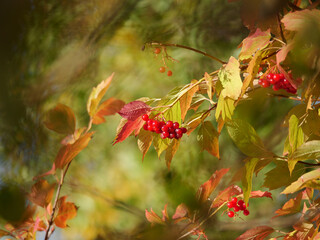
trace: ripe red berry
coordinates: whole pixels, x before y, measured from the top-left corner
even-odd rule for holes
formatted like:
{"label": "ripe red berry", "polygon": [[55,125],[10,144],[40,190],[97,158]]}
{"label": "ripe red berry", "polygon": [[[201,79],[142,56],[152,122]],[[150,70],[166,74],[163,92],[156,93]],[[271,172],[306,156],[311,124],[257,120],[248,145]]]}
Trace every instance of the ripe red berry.
{"label": "ripe red berry", "polygon": [[173,128],[176,129],[180,128],[179,127],[179,123],[178,122],[174,122],[173,124]]}
{"label": "ripe red berry", "polygon": [[231,201],[235,203],[237,203],[238,199],[235,197],[233,197]]}
{"label": "ripe red berry", "polygon": [[170,140],[171,139],[175,138],[175,134],[174,133],[170,133],[169,136]]}
{"label": "ripe red berry", "polygon": [[279,86],[280,85],[273,85],[273,87],[272,87],[274,91],[278,91],[280,89]]}
{"label": "ripe red berry", "polygon": [[153,121],[155,120],[149,119],[147,122],[147,124],[152,126],[153,125]]}
{"label": "ripe red berry", "polygon": [[147,123],[143,125],[143,129],[146,130],[148,130],[148,124]]}
{"label": "ripe red berry", "polygon": [[246,208],[246,206],[244,202],[243,204],[239,205],[238,206],[240,210],[245,210]]}
{"label": "ripe red berry", "polygon": [[275,84],[277,82],[273,79],[275,78],[273,78],[269,80],[270,85],[271,84]]}
{"label": "ripe red berry", "polygon": [[166,125],[168,128],[173,127],[173,122],[171,121],[167,121]]}
{"label": "ripe red berry", "polygon": [[250,214],[249,210],[245,209],[243,212],[244,215],[247,216]]}
{"label": "ripe red berry", "polygon": [[243,200],[239,200],[238,203],[239,207],[240,206],[244,204],[244,201]]}
{"label": "ripe red berry", "polygon": [[283,73],[280,73],[279,76],[280,79],[284,79],[285,77]]}
{"label": "ripe red berry", "polygon": [[178,134],[182,135],[183,133],[181,128],[177,128],[176,130],[175,128],[175,133]]}
{"label": "ripe red berry", "polygon": [[149,120],[149,116],[146,114],[145,113],[142,117],[142,118],[144,121],[148,121]]}
{"label": "ripe red berry", "polygon": [[148,129],[149,131],[153,131],[153,126],[152,125],[148,125]]}
{"label": "ripe red berry", "polygon": [[155,54],[159,54],[161,51],[161,49],[159,48],[155,48],[154,51]]}
{"label": "ripe red berry", "polygon": [[169,133],[175,133],[175,129],[173,127],[169,127],[168,129]]}
{"label": "ripe red berry", "polygon": [[261,85],[262,85],[263,79],[259,79],[258,84]]}
{"label": "ripe red berry", "polygon": [[172,71],[170,69],[167,73],[167,76],[172,76]]}
{"label": "ripe red berry", "polygon": [[164,68],[163,66],[159,68],[160,73],[164,73],[165,71],[165,66]]}
{"label": "ripe red berry", "polygon": [[261,85],[262,85],[263,88],[266,88],[270,86],[270,85],[269,81],[265,80],[264,80]]}
{"label": "ripe red berry", "polygon": [[229,211],[228,213],[228,217],[232,218],[233,216],[234,218],[234,212],[233,211]]}
{"label": "ripe red berry", "polygon": [[240,210],[239,206],[234,206],[233,208],[234,212],[238,212]]}
{"label": "ripe red berry", "polygon": [[274,74],[273,77],[273,79],[275,83],[279,81],[280,79],[281,81],[280,75],[278,74]]}
{"label": "ripe red berry", "polygon": [[164,139],[168,137],[162,132],[160,136],[161,136],[162,139]]}
{"label": "ripe red berry", "polygon": [[182,136],[182,134],[180,134],[176,133],[175,136],[176,139],[180,139]]}
{"label": "ripe red berry", "polygon": [[274,74],[271,73],[267,75],[267,79],[270,79],[268,80],[272,79]]}
{"label": "ripe red berry", "polygon": [[187,132],[187,129],[183,127],[184,128],[181,128],[183,134]]}
{"label": "ripe red berry", "polygon": [[235,203],[231,201],[227,203],[228,208],[233,208],[235,205]]}
{"label": "ripe red berry", "polygon": [[162,131],[163,137],[164,135],[166,139],[167,138],[169,137],[169,132],[165,131],[163,133]]}
{"label": "ripe red berry", "polygon": [[162,126],[161,130],[164,132],[168,132],[168,126],[164,125],[165,126]]}

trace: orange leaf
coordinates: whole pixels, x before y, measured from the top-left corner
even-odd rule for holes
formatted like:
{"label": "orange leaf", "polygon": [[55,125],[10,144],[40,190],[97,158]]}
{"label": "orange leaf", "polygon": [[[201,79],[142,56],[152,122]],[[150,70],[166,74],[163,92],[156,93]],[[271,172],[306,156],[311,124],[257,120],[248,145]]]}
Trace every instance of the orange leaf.
{"label": "orange leaf", "polygon": [[59,209],[58,213],[55,219],[54,220],[55,225],[58,227],[63,228],[67,227],[67,223],[66,225],[67,220],[71,219],[75,217],[77,213],[77,208],[74,203],[70,202],[66,202],[66,196],[64,196],[60,198],[58,203]]}
{"label": "orange leaf", "polygon": [[45,180],[42,179],[38,181],[32,186],[31,192],[29,195],[29,197],[30,201],[40,206],[45,208],[51,201],[53,196],[55,186],[54,182],[53,184],[50,184]]}
{"label": "orange leaf", "polygon": [[267,197],[273,199],[272,196],[272,194],[270,192],[266,191],[264,192],[259,190],[257,191],[252,191],[250,194],[250,198],[258,198]]}
{"label": "orange leaf", "polygon": [[268,226],[258,226],[258,227],[251,229],[247,230],[247,231],[237,238],[235,239],[238,240],[246,240],[250,239],[259,240],[263,240],[269,235],[274,232],[274,229]]}
{"label": "orange leaf", "polygon": [[81,137],[76,141],[72,144],[68,144],[66,145],[61,147],[55,159],[55,167],[58,168],[63,169],[65,165],[66,165],[70,162],[85,148],[86,148],[94,132],[89,132],[91,133],[87,133]]}
{"label": "orange leaf", "polygon": [[300,212],[300,205],[302,198],[302,192],[301,192],[293,199],[291,199],[284,204],[282,208],[275,211],[275,213],[278,214],[274,217],[277,217],[290,214],[294,214]]}
{"label": "orange leaf", "polygon": [[150,223],[159,224],[163,224],[163,222],[160,216],[159,216],[151,209],[150,213],[148,210],[145,210],[145,215],[147,219]]}
{"label": "orange leaf", "polygon": [[200,186],[197,192],[197,196],[200,202],[204,202],[209,198],[210,194],[214,191],[216,187],[219,183],[221,179],[229,170],[230,169],[219,169],[221,170],[217,170],[210,178],[210,179]]}
{"label": "orange leaf", "polygon": [[109,98],[109,99],[101,103],[101,104],[98,108],[96,113],[93,118],[93,124],[100,124],[105,122],[105,121],[104,117],[106,116],[113,115],[119,111],[125,104],[122,100],[117,99],[113,98]]}
{"label": "orange leaf", "polygon": [[189,216],[189,210],[186,205],[182,203],[183,204],[181,204],[177,207],[175,212],[173,216],[172,217],[173,220],[177,220],[175,221],[177,222],[184,219]]}
{"label": "orange leaf", "polygon": [[61,134],[73,134],[75,130],[76,124],[75,116],[71,108],[63,104],[57,104],[56,107],[48,111],[45,117],[45,119],[44,123],[47,128]]}
{"label": "orange leaf", "polygon": [[189,90],[184,94],[183,95],[180,99],[181,117],[182,120],[184,120],[187,112],[189,109],[190,108],[193,97],[198,90],[199,90],[199,86],[197,85],[193,87],[192,88],[192,84]]}
{"label": "orange leaf", "polygon": [[151,145],[153,139],[153,135],[152,132],[148,131],[145,131],[143,128],[138,135],[138,147],[140,151],[141,151],[143,155],[142,158],[142,162],[144,159],[145,155],[148,151]]}

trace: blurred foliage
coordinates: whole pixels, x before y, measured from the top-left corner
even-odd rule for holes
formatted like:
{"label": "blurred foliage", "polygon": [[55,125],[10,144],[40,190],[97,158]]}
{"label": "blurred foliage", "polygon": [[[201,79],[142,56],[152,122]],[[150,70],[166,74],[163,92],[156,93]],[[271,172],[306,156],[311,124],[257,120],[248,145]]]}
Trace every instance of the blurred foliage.
{"label": "blurred foliage", "polygon": [[[9,220],[6,211],[25,201],[17,190],[5,185],[13,182],[28,192],[32,184],[32,177],[49,169],[57,152],[60,138],[45,129],[43,123],[43,114],[59,101],[75,110],[78,127],[87,122],[86,103],[91,88],[112,72],[117,73],[108,94],[128,102],[141,97],[161,97],[174,87],[202,77],[204,73],[218,69],[220,65],[208,58],[184,49],[170,48],[168,53],[180,62],[168,64],[174,75],[170,78],[158,71],[162,61],[152,54],[152,49],[140,50],[147,41],[167,42],[180,44],[203,50],[225,61],[232,55],[237,55],[237,46],[248,33],[241,23],[240,3],[221,0],[169,0],[165,1],[135,0],[84,1],[76,0],[63,1],[17,0],[2,0],[0,4],[0,28],[3,34],[0,40],[0,112],[1,116],[0,123],[0,183],[4,186],[0,192],[0,205],[7,208],[0,208],[1,218]],[[111,145],[120,117],[115,116],[108,119],[106,124],[95,126],[97,133],[87,149],[72,164],[63,191],[80,207],[77,217],[70,222],[70,228],[61,233],[63,239],[129,239],[131,235],[141,235],[148,224],[144,216],[144,209],[152,207],[158,213],[167,202],[171,212],[183,201],[192,205],[197,188],[210,177],[215,170],[224,166],[231,167],[233,173],[243,165],[243,157],[223,131],[220,140],[221,161],[204,152],[200,153],[195,134],[184,138],[169,173],[163,161],[158,161],[154,150],[147,154],[142,164],[141,155],[133,138],[115,146]],[[280,127],[281,122],[292,105],[288,100],[269,99],[257,91],[247,102],[239,106],[236,111],[237,116],[244,116],[254,126],[269,148],[281,151],[283,143],[281,138],[273,138],[274,132],[286,134]],[[207,234],[210,239],[232,239],[247,227],[241,223],[224,223],[227,219],[223,216],[210,220]],[[276,207],[262,199],[253,202],[253,210],[246,225],[261,224],[269,218]],[[260,188],[263,178],[254,182]],[[299,59],[301,49],[294,52]],[[15,208],[18,216],[21,208]],[[145,232],[144,237],[154,233]],[[279,124],[271,124],[271,119]],[[317,42],[318,38],[309,40]]]}

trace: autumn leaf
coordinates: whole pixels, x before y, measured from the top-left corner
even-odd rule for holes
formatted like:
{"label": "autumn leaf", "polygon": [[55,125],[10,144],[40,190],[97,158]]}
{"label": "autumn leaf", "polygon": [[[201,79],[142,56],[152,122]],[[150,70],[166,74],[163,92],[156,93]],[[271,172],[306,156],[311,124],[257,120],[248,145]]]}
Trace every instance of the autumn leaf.
{"label": "autumn leaf", "polygon": [[223,87],[223,91],[222,89],[221,94],[224,98],[228,97],[234,100],[237,100],[241,92],[242,85],[242,81],[240,75],[240,65],[238,61],[234,57],[230,57],[229,61],[228,61],[227,65],[220,69],[219,74],[218,73],[219,80]]}
{"label": "autumn leaf", "polygon": [[220,95],[218,101],[215,114],[215,118],[219,121],[221,115],[222,120],[224,121],[231,120],[235,108],[234,103],[236,101],[232,99],[227,97],[228,98],[224,98],[223,95]]}
{"label": "autumn leaf", "polygon": [[316,159],[320,157],[320,140],[312,140],[314,141],[310,141],[306,142],[297,148],[289,157],[288,161],[298,161],[312,159]]}
{"label": "autumn leaf", "polygon": [[147,114],[151,111],[151,107],[145,103],[141,101],[134,101],[124,105],[122,109],[118,112],[120,116],[121,116],[124,118],[129,120],[130,121],[134,121],[139,117],[145,114]]}
{"label": "autumn leaf", "polygon": [[178,205],[178,206],[175,211],[174,215],[172,217],[173,220],[175,220],[175,224],[176,223],[183,220],[188,218],[189,214],[189,210],[187,206],[186,205],[182,203],[183,204]]}
{"label": "autumn leaf", "polygon": [[235,185],[231,185],[225,189],[219,192],[219,193],[216,198],[212,201],[211,208],[215,208],[218,207],[223,204],[227,202],[232,196],[236,196],[242,194],[242,190],[239,186]]}
{"label": "autumn leaf", "polygon": [[306,10],[292,12],[285,15],[281,20],[287,30],[292,31],[303,31],[305,27],[305,26],[308,22],[312,22],[318,24],[318,27],[320,27],[320,10],[316,9],[311,10],[305,9]]}
{"label": "autumn leaf", "polygon": [[145,215],[147,219],[150,223],[157,224],[164,224],[164,223],[161,218],[160,216],[159,216],[151,209],[150,213],[148,210],[145,210]]}
{"label": "autumn leaf", "polygon": [[212,89],[213,91],[212,86],[212,78],[206,71],[204,75],[206,81],[207,87],[207,93],[210,100],[212,100]]}
{"label": "autumn leaf", "polygon": [[153,138],[152,132],[148,131],[145,131],[143,128],[138,135],[138,147],[139,149],[143,155],[142,158],[142,162],[144,159],[145,155],[148,151],[151,145]]}
{"label": "autumn leaf", "polygon": [[293,49],[294,45],[292,42],[290,43],[289,43],[281,48],[281,49],[276,55],[276,61],[278,66],[285,60],[289,52]]}
{"label": "autumn leaf", "polygon": [[113,78],[114,74],[113,72],[107,79],[103,81],[95,87],[93,89],[89,97],[87,104],[87,110],[89,114],[89,116],[93,118],[97,112],[99,104],[109,87]]}
{"label": "autumn leaf", "polygon": [[284,204],[282,208],[275,211],[276,214],[278,214],[274,217],[277,217],[290,214],[294,214],[300,212],[300,210],[301,206],[300,206],[302,198],[302,192],[300,192],[295,198],[291,199]]}
{"label": "autumn leaf", "polygon": [[250,195],[252,188],[252,179],[256,164],[260,161],[259,160],[258,158],[250,158],[252,159],[248,159],[245,165],[245,169],[242,180],[243,191],[244,199],[245,203],[247,204],[249,200]]}
{"label": "autumn leaf", "polygon": [[121,110],[125,103],[121,100],[113,98],[110,98],[105,101],[101,103],[97,110],[97,111],[92,120],[92,123],[95,124],[100,124],[105,122],[105,116],[113,115]]}
{"label": "autumn leaf", "polygon": [[266,239],[267,236],[274,232],[274,229],[268,226],[259,226],[248,230],[237,238],[235,239],[238,240],[262,240]]}
{"label": "autumn leaf", "polygon": [[122,142],[134,132],[135,136],[136,136],[139,134],[140,130],[145,122],[144,123],[143,119],[138,117],[134,120],[127,120],[122,127],[117,134],[115,139],[113,143],[113,145],[119,142]]}
{"label": "autumn leaf", "polygon": [[8,236],[12,236],[12,234],[10,232],[3,230],[0,229],[0,237]]}
{"label": "autumn leaf", "polygon": [[254,34],[251,35],[244,39],[242,43],[242,48],[239,56],[239,60],[243,60],[251,58],[256,52],[262,50],[267,47],[270,42],[271,34],[270,35],[270,30],[262,32],[259,28],[257,28]]}
{"label": "autumn leaf", "polygon": [[172,140],[169,145],[166,151],[165,158],[166,164],[168,169],[170,169],[171,162],[179,147],[180,141],[181,140],[173,139]]}
{"label": "autumn leaf", "polygon": [[65,201],[67,197],[66,196],[62,196],[58,201],[59,210],[57,215],[54,220],[55,225],[58,227],[62,228],[66,228],[67,226],[66,222],[70,219],[74,218],[76,216],[77,212],[77,208],[74,203]]}
{"label": "autumn leaf", "polygon": [[72,144],[68,144],[61,147],[55,159],[55,167],[58,168],[62,169],[70,162],[85,148],[86,148],[94,133],[95,132],[89,132],[84,135]]}
{"label": "autumn leaf", "polygon": [[201,147],[201,151],[205,150],[209,152],[212,155],[218,158],[219,158],[219,134],[211,122],[207,121],[203,122],[199,130],[197,138],[198,142],[199,143]]}
{"label": "autumn leaf", "polygon": [[47,128],[58,133],[63,134],[73,134],[75,130],[76,126],[76,121],[75,116],[71,108],[63,104],[57,104],[56,107],[48,111],[45,117],[45,119],[44,123]]}
{"label": "autumn leaf", "polygon": [[170,144],[170,139],[166,138],[167,139],[162,139],[158,133],[153,139],[153,143],[154,147],[157,152],[158,157],[160,160],[160,157],[161,153],[167,149],[168,149],[168,148]]}
{"label": "autumn leaf", "polygon": [[190,135],[190,133],[196,129],[203,121],[206,117],[210,116],[210,111],[204,110],[205,111],[201,111],[194,113],[186,123],[187,127],[188,125],[188,130],[187,134]]}
{"label": "autumn leaf", "polygon": [[181,97],[179,101],[180,102],[181,114],[181,119],[184,120],[187,113],[187,112],[191,106],[192,100],[193,102],[193,97],[195,94],[199,89],[198,85],[191,85],[190,89],[184,94]]}
{"label": "autumn leaf", "polygon": [[250,198],[259,198],[266,197],[272,199],[273,199],[272,196],[273,195],[269,192],[267,191],[263,191],[257,190],[259,191],[252,191],[250,194]]}
{"label": "autumn leaf", "polygon": [[204,202],[207,201],[207,200],[211,194],[215,189],[219,183],[221,179],[229,170],[230,169],[219,169],[221,170],[217,170],[210,178],[210,179],[200,186],[197,192],[197,197],[200,202]]}
{"label": "autumn leaf", "polygon": [[30,192],[29,197],[30,201],[37,205],[42,207],[45,208],[51,201],[54,193],[55,187],[56,184],[49,184],[46,180],[40,179],[42,180],[38,180],[35,184],[34,183],[31,189],[31,194]]}

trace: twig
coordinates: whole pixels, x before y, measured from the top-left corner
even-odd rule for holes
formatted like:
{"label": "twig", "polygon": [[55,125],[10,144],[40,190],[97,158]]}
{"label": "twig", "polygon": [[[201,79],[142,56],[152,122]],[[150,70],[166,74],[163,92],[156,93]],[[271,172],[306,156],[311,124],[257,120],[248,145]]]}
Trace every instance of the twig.
{"label": "twig", "polygon": [[289,1],[291,0],[286,1],[288,2],[289,7],[296,11],[300,11],[303,9],[297,6],[291,2]]}
{"label": "twig", "polygon": [[287,43],[287,42],[284,35],[282,27],[279,12],[277,15],[278,24],[280,32],[281,37],[283,42],[286,43]]}
{"label": "twig", "polygon": [[211,55],[207,53],[194,48],[178,44],[166,43],[150,42],[151,43],[146,43],[152,46],[166,46],[182,48],[186,49],[199,53],[212,59],[222,64],[226,64],[226,62],[221,60],[218,58]]}
{"label": "twig", "polygon": [[300,161],[297,162],[303,164],[310,166],[320,166],[320,163],[311,163]]}

